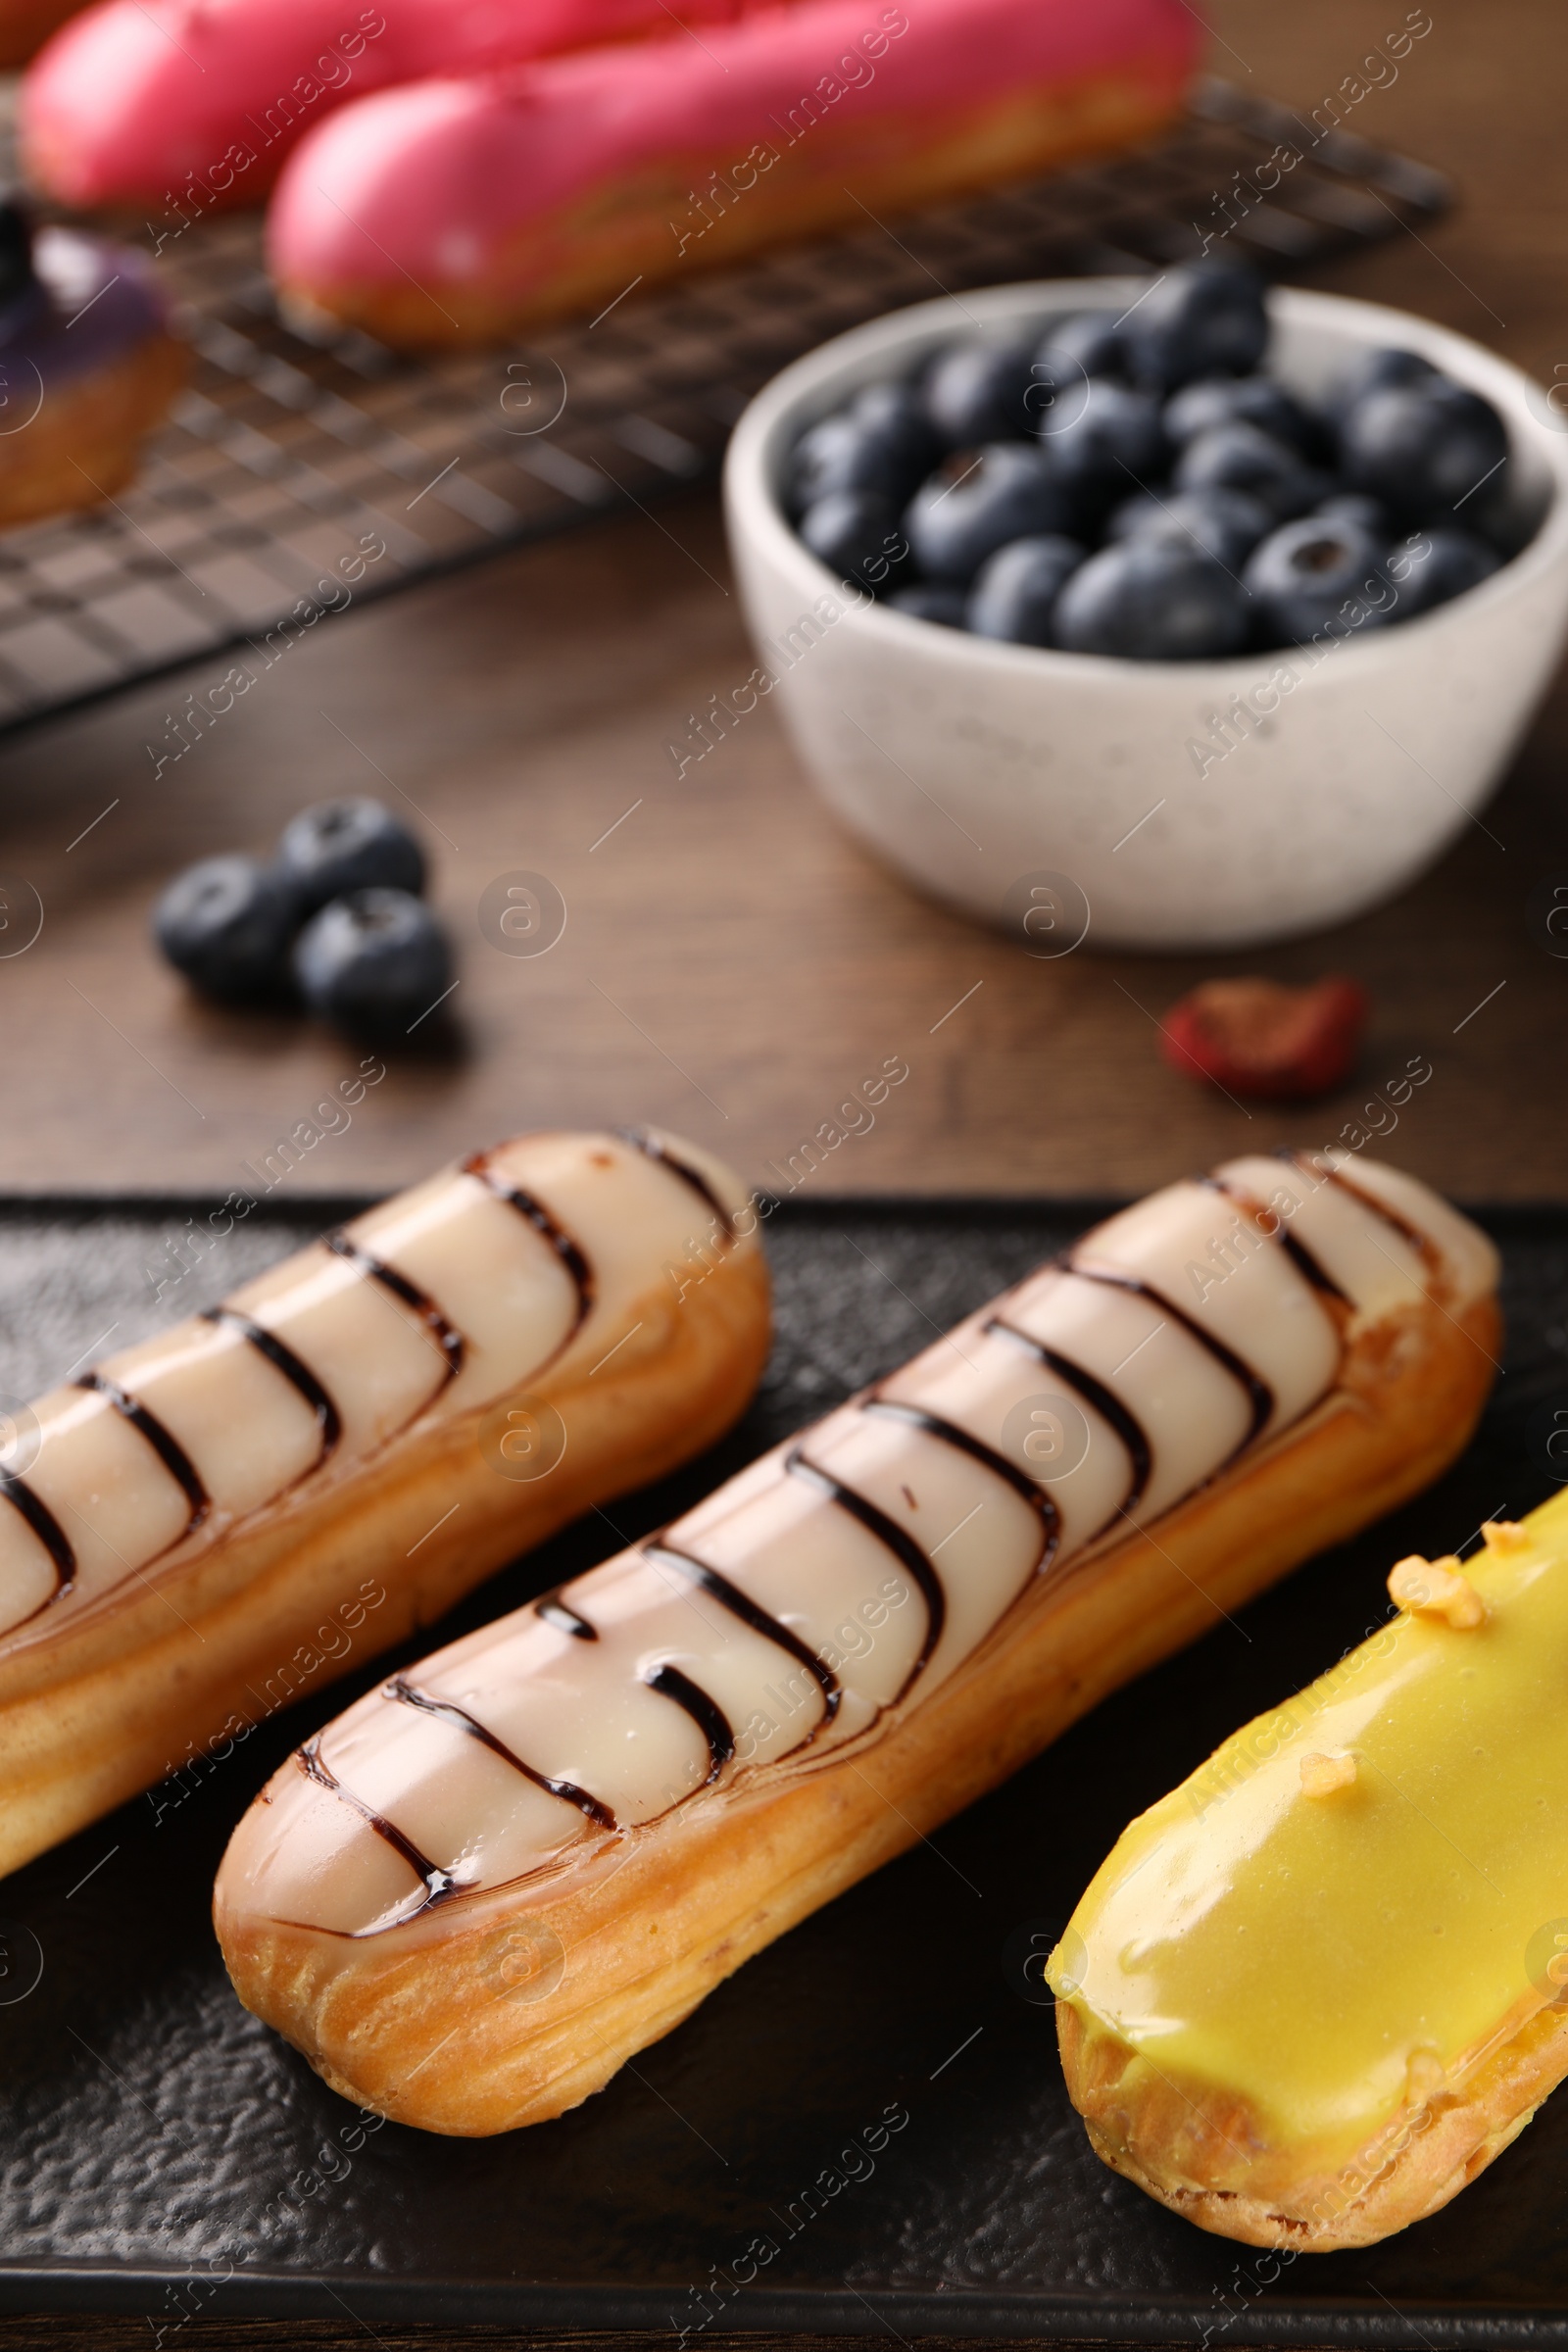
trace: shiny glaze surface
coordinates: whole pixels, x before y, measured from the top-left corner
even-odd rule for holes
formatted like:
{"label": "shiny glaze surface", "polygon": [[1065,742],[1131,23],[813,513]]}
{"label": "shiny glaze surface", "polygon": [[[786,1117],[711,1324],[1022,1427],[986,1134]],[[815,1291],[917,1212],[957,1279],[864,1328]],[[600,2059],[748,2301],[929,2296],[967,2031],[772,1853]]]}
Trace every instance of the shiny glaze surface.
{"label": "shiny glaze surface", "polygon": [[[1231,1191],[1181,1183],[1115,1217],[903,1368],[746,1470],[659,1536],[410,1671],[428,1704],[413,1711],[391,1686],[357,1702],[318,1741],[350,1803],[292,1763],[236,1832],[220,1884],[223,1902],[349,1938],[407,1926],[434,1904],[527,1878],[586,1837],[630,1834],[715,1782],[767,1765],[806,1769],[873,1736],[890,1711],[924,1699],[980,1647],[1030,1585],[1103,1536],[1145,1524],[1220,1470],[1240,1449],[1290,1428],[1332,1394],[1348,1331],[1435,1286],[1452,1301],[1493,1278],[1490,1246],[1453,1218],[1446,1248],[1406,1237],[1411,1201],[1433,1233],[1447,1213],[1416,1185],[1383,1207],[1348,1190],[1330,1165],[1256,1160],[1220,1172]],[[392,1824],[445,1877],[438,1889],[368,1818]],[[584,1791],[613,1816],[614,1833],[585,1817]]]}
{"label": "shiny glaze surface", "polygon": [[1111,2034],[1132,2050],[1128,2093],[1145,2066],[1185,2088],[1218,2092],[1251,2153],[1287,2150],[1306,2165],[1342,2166],[1465,2077],[1536,2009],[1563,1999],[1568,1978],[1568,1815],[1561,1796],[1562,1691],[1568,1687],[1568,1496],[1556,1497],[1519,1526],[1488,1529],[1484,1548],[1463,1564],[1405,1562],[1389,1579],[1401,1613],[1298,1695],[1236,1733],[1198,1773],[1130,1825],[1086,1892],[1051,1964],[1053,1984],[1094,2035]]}
{"label": "shiny glaze surface", "polygon": [[634,1319],[702,1234],[734,1246],[710,1202],[719,1197],[731,1220],[743,1202],[731,1177],[672,1139],[539,1135],[502,1145],[383,1203],[239,1289],[223,1304],[114,1356],[35,1402],[36,1434],[0,1484],[0,1659],[11,1642],[46,1639],[266,1507],[351,1472],[407,1430],[481,1408],[579,1349],[583,1370],[637,1329]]}
{"label": "shiny glaze surface", "polygon": [[[906,0],[906,6],[862,6],[859,0],[807,0],[794,7],[765,7],[695,38],[602,46],[484,77],[434,77],[378,93],[313,131],[284,168],[269,225],[270,263],[280,284],[302,288],[396,283],[405,269],[428,288],[491,280],[519,291],[553,269],[575,269],[643,212],[666,237],[666,206],[713,177],[742,198],[779,165],[799,182],[817,148],[859,132],[862,168],[874,171],[889,150],[917,159],[951,127],[1055,92],[1069,116],[1074,93],[1111,88],[1142,95],[1148,113],[1174,104],[1197,56],[1193,19],[1176,0],[1102,0],[1091,10],[1067,0]],[[700,235],[706,215],[693,213],[686,233]]]}

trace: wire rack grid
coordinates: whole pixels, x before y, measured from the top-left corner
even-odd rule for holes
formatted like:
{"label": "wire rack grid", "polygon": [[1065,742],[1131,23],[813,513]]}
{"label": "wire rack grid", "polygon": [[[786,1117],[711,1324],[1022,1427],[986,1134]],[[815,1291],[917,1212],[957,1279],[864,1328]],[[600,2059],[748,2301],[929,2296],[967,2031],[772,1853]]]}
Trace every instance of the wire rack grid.
{"label": "wire rack grid", "polygon": [[[277,316],[254,219],[222,216],[180,231],[160,260],[192,359],[191,378],[131,489],[93,511],[0,537],[0,734],[227,649],[251,675],[331,612],[713,474],[731,427],[754,392],[787,362],[848,326],[917,300],[1023,277],[1127,270],[1191,259],[1221,235],[1273,273],[1299,270],[1436,218],[1449,203],[1448,183],[1429,169],[1209,79],[1171,132],[1146,148],[1031,183],[774,254],[552,330],[525,348],[410,360],[356,333],[302,334]],[[1298,159],[1266,189],[1262,175],[1283,147]],[[179,711],[170,711],[169,754],[184,745]]]}

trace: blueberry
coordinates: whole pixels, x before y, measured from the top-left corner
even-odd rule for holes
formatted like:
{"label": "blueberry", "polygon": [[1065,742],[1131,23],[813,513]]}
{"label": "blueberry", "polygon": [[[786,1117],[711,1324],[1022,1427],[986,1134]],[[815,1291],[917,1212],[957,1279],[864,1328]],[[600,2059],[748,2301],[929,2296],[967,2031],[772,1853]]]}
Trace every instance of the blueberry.
{"label": "blueberry", "polygon": [[1169,440],[1180,447],[1213,427],[1235,422],[1250,422],[1310,459],[1322,453],[1322,427],[1282,385],[1269,376],[1209,376],[1191,383],[1168,399],[1162,416]]}
{"label": "blueberry", "polygon": [[1236,489],[1256,499],[1281,520],[1308,511],[1329,490],[1327,479],[1304,464],[1298,452],[1251,424],[1241,422],[1210,428],[1190,442],[1179,458],[1172,478],[1178,490]]}
{"label": "blueberry", "polygon": [[972,448],[1031,430],[1032,416],[1028,403],[1032,382],[1033,345],[974,338],[955,345],[937,359],[924,381],[924,404],[928,417],[944,444],[951,448]]}
{"label": "blueberry", "polygon": [[1086,559],[1086,550],[1075,541],[1058,535],[1039,535],[1013,540],[989,558],[979,572],[967,604],[967,626],[973,633],[992,639],[1035,646],[1051,644],[1052,617],[1064,585]]}
{"label": "blueberry", "polygon": [[1474,534],[1449,526],[1415,534],[1390,551],[1386,564],[1398,596],[1395,616],[1403,619],[1424,612],[1475,587],[1500,567],[1498,555]]}
{"label": "blueberry", "polygon": [[1080,387],[1077,412],[1054,428],[1049,412],[1042,431],[1053,470],[1071,487],[1084,511],[1102,508],[1134,487],[1163,474],[1169,453],[1158,403],[1152,395],[1105,379],[1092,378]]}
{"label": "blueberry", "polygon": [[1233,571],[1237,571],[1252,549],[1273,527],[1275,517],[1259,501],[1244,493],[1219,487],[1162,497],[1145,492],[1124,503],[1110,517],[1106,536],[1117,541],[1133,538],[1162,543],[1195,545]]}
{"label": "blueberry", "polygon": [[363,797],[350,797],[308,808],[286,825],[278,845],[278,867],[295,887],[303,916],[348,891],[383,885],[418,895],[425,881],[425,860],[421,848],[402,823],[376,800]]}
{"label": "blueberry", "polygon": [[1250,633],[1250,607],[1244,589],[1218,563],[1194,548],[1132,540],[1103,550],[1084,564],[1068,582],[1054,611],[1054,633],[1058,645],[1071,651],[1142,660],[1173,661],[1224,658],[1243,649]]}
{"label": "blueberry", "polygon": [[452,984],[451,949],[433,914],[420,899],[398,888],[362,889],[330,903],[311,919],[297,941],[293,957],[295,975],[310,1009],[358,1036],[398,1040],[431,1008]]}
{"label": "blueberry", "polygon": [[987,558],[1008,541],[1025,536],[1068,531],[1076,505],[1070,488],[1055,475],[1039,448],[1001,442],[974,454],[956,453],[918,490],[904,518],[904,532],[921,571],[932,579],[964,586]]}
{"label": "blueberry", "polygon": [[799,515],[823,498],[843,494],[869,493],[895,505],[900,498],[902,470],[881,442],[849,415],[837,414],[821,419],[802,436],[790,460],[789,506]]}
{"label": "blueberry", "polygon": [[910,616],[935,624],[960,629],[967,625],[967,596],[962,588],[937,583],[919,583],[897,590],[887,601],[891,607]]}
{"label": "blueberry", "polygon": [[1326,405],[1330,416],[1341,422],[1353,407],[1371,391],[1396,387],[1404,388],[1439,374],[1432,364],[1411,351],[1386,346],[1363,356],[1335,386]]}
{"label": "blueberry", "polygon": [[286,875],[245,855],[208,858],[183,871],[162,893],[152,917],[155,939],[166,956],[196,988],[216,998],[236,1002],[277,996],[286,988],[289,947],[303,914],[297,891]]}
{"label": "blueberry", "polygon": [[1251,270],[1227,264],[1209,264],[1166,271],[1127,316],[1125,328],[1134,379],[1165,393],[1193,380],[1214,374],[1249,375],[1255,370],[1267,345],[1269,330],[1262,279]]}
{"label": "blueberry", "polygon": [[907,550],[893,504],[871,492],[839,491],[828,494],[808,507],[799,525],[801,539],[814,556],[841,579],[854,578],[876,590],[897,579],[907,564]]}
{"label": "blueberry", "polygon": [[[1260,544],[1247,566],[1244,582],[1255,600],[1258,633],[1264,642],[1303,644],[1321,636],[1342,637],[1384,622],[1393,614],[1389,583],[1380,577],[1383,550],[1379,542],[1353,521],[1310,515],[1283,525]],[[1371,587],[1380,601],[1371,605],[1364,591]]]}
{"label": "blueberry", "polygon": [[899,384],[872,388],[887,399],[868,403],[863,395],[850,412],[833,414],[808,429],[796,446],[791,466],[791,504],[801,514],[824,497],[841,492],[877,494],[896,507],[903,504],[942,453],[912,393]]}
{"label": "blueberry", "polygon": [[1435,375],[1412,384],[1375,389],[1358,400],[1343,421],[1340,464],[1347,486],[1378,497],[1407,523],[1442,522],[1451,517],[1454,508],[1500,468],[1508,454],[1507,432],[1497,412],[1486,399],[1445,377]]}
{"label": "blueberry", "polygon": [[942,445],[930,422],[918,388],[910,383],[894,381],[866,385],[851,404],[850,415],[854,421],[876,437],[909,469],[912,483],[922,478],[943,455]]}
{"label": "blueberry", "polygon": [[1059,379],[1055,387],[1059,392],[1071,381],[1083,376],[1126,378],[1129,354],[1124,327],[1118,325],[1111,312],[1083,312],[1053,323],[1035,353],[1034,372],[1038,378]]}
{"label": "blueberry", "polygon": [[1319,503],[1312,513],[1326,518],[1353,523],[1381,542],[1387,542],[1393,535],[1393,524],[1386,509],[1380,501],[1360,492],[1338,492]]}

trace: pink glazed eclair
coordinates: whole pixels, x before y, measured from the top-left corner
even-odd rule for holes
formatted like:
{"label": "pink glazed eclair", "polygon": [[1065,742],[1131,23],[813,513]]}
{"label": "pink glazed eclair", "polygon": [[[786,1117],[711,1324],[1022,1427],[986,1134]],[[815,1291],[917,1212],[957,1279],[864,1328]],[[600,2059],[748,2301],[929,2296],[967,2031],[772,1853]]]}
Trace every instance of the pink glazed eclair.
{"label": "pink glazed eclair", "polygon": [[1179,0],[802,0],[801,6],[764,8],[711,31],[580,53],[487,76],[428,79],[344,109],[306,138],[281,175],[269,225],[270,266],[286,303],[347,321],[395,346],[478,344],[762,248],[1028,174],[1146,136],[1174,113],[1199,53],[1200,25]]}
{"label": "pink glazed eclair", "polygon": [[1436,1476],[1465,1443],[1489,1388],[1498,1328],[1491,1243],[1423,1186],[1382,1166],[1306,1156],[1241,1160],[1118,1214],[896,1372],[756,1462],[679,1521],[564,1588],[397,1675],[313,1738],[274,1775],[235,1833],[216,1883],[215,1923],[238,1995],[346,2095],[391,2118],[448,2134],[487,2134],[557,2116],[599,2088],[753,1953],[1008,1775],[1108,1691],[1197,1635],[1305,1557],[1362,1526]]}
{"label": "pink glazed eclair", "polygon": [[[433,74],[462,74],[671,29],[661,0],[104,0],[73,20],[36,59],[21,93],[20,133],[28,179],[56,202],[76,208],[187,204],[196,209],[261,202],[299,138],[347,100]],[[682,0],[680,19],[698,27],[727,24],[743,12],[747,0]],[[65,11],[58,0],[38,0],[57,24]]]}
{"label": "pink glazed eclair", "polygon": [[[699,1149],[650,1133],[529,1135],[473,1155],[294,1254],[203,1314],[79,1373],[18,1418],[0,1481],[0,1873],[9,1871],[172,1771],[194,1748],[253,1719],[308,1652],[314,1687],[424,1625],[507,1560],[589,1507],[661,1475],[709,1446],[745,1409],[769,1346],[769,1287],[748,1196],[728,1171]],[[355,1627],[353,1643],[309,1647],[333,1615]],[[704,1279],[671,1280],[691,1258],[694,1236],[703,1238]]]}

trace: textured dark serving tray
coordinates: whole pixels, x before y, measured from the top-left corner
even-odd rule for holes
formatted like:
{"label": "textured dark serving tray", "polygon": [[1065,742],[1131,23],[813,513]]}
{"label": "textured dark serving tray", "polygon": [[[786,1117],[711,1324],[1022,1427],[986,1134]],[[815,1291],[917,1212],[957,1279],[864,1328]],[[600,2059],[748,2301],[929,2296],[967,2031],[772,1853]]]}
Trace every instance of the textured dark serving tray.
{"label": "textured dark serving tray", "polygon": [[[357,331],[304,338],[277,318],[254,216],[166,217],[145,229],[192,354],[192,378],[131,488],[104,508],[0,535],[0,732],[230,648],[254,677],[331,612],[712,475],[747,400],[782,366],[844,328],[935,294],[1023,278],[1143,270],[1192,258],[1217,240],[1274,273],[1293,272],[1436,219],[1450,201],[1444,175],[1331,125],[1214,80],[1202,80],[1184,119],[1152,144],[1028,183],[856,230],[641,294],[638,279],[598,316],[546,329],[528,347],[403,359]],[[170,710],[162,755],[172,760],[210,723],[217,665],[194,703]]]}
{"label": "textured dark serving tray", "polygon": [[[1484,1518],[1530,1507],[1550,1489],[1541,1415],[1568,1397],[1568,1216],[1515,1211],[1492,1219],[1507,1261],[1507,1370],[1472,1449],[1440,1486],[1362,1541],[1325,1558],[1105,1706],[1005,1788],[753,1961],[696,2015],[571,2117],[505,2139],[456,2142],[363,2121],[233,2000],[207,1921],[210,1879],[231,1825],[277,1757],[388,1666],[384,1658],[267,1725],[203,1780],[171,1783],[0,1885],[0,2309],[98,2308],[146,2317],[156,2347],[199,2315],[350,2315],[368,2328],[420,2318],[587,2328],[667,2327],[691,2343],[710,2325],[809,2330],[1448,2346],[1568,2343],[1568,2093],[1448,2211],[1369,2253],[1282,2261],[1200,2234],[1100,2168],[1063,2097],[1051,2011],[1018,1966],[1032,1936],[1053,1934],[1120,1827],[1239,1722],[1322,1670],[1386,1611],[1386,1565],[1402,1550],[1463,1548]],[[1080,1228],[1087,1209],[829,1203],[780,1212],[768,1232],[777,1280],[778,1344],[760,1396],[734,1438],[682,1477],[595,1516],[485,1589],[439,1630],[449,1636],[605,1555],[1025,1270]],[[14,1203],[0,1209],[0,1387],[22,1395],[58,1378],[112,1326],[116,1347],[213,1297],[331,1214],[322,1204],[244,1229],[156,1305],[143,1273],[193,1203],[94,1208]]]}

